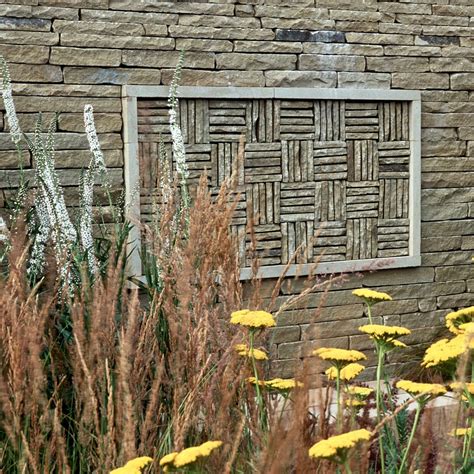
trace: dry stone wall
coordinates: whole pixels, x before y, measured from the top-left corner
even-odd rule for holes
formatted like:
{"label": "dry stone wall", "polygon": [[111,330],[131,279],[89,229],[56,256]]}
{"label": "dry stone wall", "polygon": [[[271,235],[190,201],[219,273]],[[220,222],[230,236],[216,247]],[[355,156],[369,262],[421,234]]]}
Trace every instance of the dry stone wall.
{"label": "dry stone wall", "polygon": [[[409,339],[414,352],[432,341],[442,329],[443,316],[450,310],[474,304],[474,269],[470,262],[474,249],[474,7],[472,0],[413,0],[409,1],[343,0],[257,0],[193,2],[165,2],[154,0],[0,0],[0,52],[10,64],[18,113],[24,131],[33,130],[36,112],[43,111],[46,120],[61,111],[57,141],[57,166],[70,203],[76,202],[80,170],[89,160],[82,122],[83,104],[93,104],[100,138],[115,189],[123,187],[123,159],[121,86],[125,84],[169,84],[181,48],[186,51],[182,85],[219,86],[414,89],[422,90],[422,148],[421,235],[422,264],[419,268],[386,270],[352,276],[326,296],[319,292],[282,314],[273,335],[274,370],[283,376],[291,373],[301,357],[317,344],[366,349],[370,342],[356,330],[363,320],[363,307],[351,294],[352,289],[362,284],[389,292],[395,300],[374,306],[375,320],[409,326],[413,331]],[[0,108],[0,213],[18,179],[18,161],[9,139],[3,112]],[[283,285],[279,303],[303,287],[303,280]],[[262,292],[268,298],[274,281],[263,281]],[[406,353],[389,360],[395,369]],[[26,162],[26,173],[31,175],[31,161]],[[316,308],[324,301],[324,308],[318,313]]]}

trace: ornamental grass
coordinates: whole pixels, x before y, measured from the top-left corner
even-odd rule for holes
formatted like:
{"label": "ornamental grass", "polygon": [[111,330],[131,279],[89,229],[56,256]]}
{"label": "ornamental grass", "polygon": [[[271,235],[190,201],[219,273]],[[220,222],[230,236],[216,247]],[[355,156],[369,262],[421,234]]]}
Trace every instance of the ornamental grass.
{"label": "ornamental grass", "polygon": [[[286,278],[287,267],[275,282],[258,279],[259,259],[252,259],[253,279],[244,287],[241,282],[238,243],[229,230],[238,202],[235,181],[224,182],[217,196],[210,196],[207,177],[187,180],[186,160],[177,118],[177,98],[170,97],[170,126],[178,172],[167,169],[168,157],[160,155],[159,174],[149,181],[156,195],[154,219],[139,226],[143,244],[141,251],[145,281],[126,277],[126,243],[134,223],[127,222],[117,205],[110,222],[93,222],[91,211],[94,196],[114,197],[118,192],[108,186],[90,108],[85,109],[85,125],[91,149],[91,162],[81,184],[78,222],[72,219],[54,170],[54,125],[48,132],[49,153],[34,158],[45,186],[30,190],[25,182],[9,217],[7,233],[0,221],[0,471],[5,474],[81,473],[90,474],[128,474],[170,472],[202,474],[259,473],[341,473],[470,472],[473,468],[472,330],[468,318],[449,317],[457,332],[450,338],[434,343],[425,354],[422,365],[444,372],[443,387],[451,384],[455,406],[438,422],[430,401],[443,392],[414,381],[398,382],[399,390],[388,377],[387,357],[404,349],[405,328],[372,324],[371,307],[390,300],[390,295],[365,289],[353,293],[367,304],[360,337],[372,342],[377,364],[375,387],[351,386],[366,368],[357,362],[370,359],[369,353],[346,348],[322,348],[314,354],[301,353],[292,378],[285,378],[278,365],[273,363],[275,328],[283,312],[301,306],[313,292],[324,301],[333,285],[349,280],[347,275],[318,278]],[[2,97],[14,145],[27,148],[15,110],[4,62]],[[61,217],[47,221],[50,198]],[[310,323],[317,322],[321,307],[307,312]],[[403,389],[410,393],[408,402],[398,402]],[[257,246],[250,221],[250,247]],[[97,177],[104,180],[98,189],[91,188]],[[305,340],[312,351],[321,342]],[[36,145],[43,140],[39,122]],[[279,298],[294,287],[289,298]],[[238,159],[244,159],[241,145]]]}

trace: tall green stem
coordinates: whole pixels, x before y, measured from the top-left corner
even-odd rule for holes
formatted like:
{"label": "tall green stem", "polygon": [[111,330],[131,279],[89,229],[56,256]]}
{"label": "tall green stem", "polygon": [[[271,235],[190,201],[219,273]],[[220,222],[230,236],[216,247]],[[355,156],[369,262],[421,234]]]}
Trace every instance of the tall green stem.
{"label": "tall green stem", "polygon": [[413,425],[407,445],[399,468],[397,472],[400,474],[402,474],[407,460],[411,445],[413,441],[414,437],[421,413],[422,405],[421,403],[417,403],[417,406],[414,420]]}
{"label": "tall green stem", "polygon": [[352,473],[349,463],[348,459],[346,458],[343,463],[343,465],[345,469],[346,474],[352,474]]}
{"label": "tall green stem", "polygon": [[260,423],[262,429],[264,429],[266,424],[264,415],[263,398],[260,389],[258,373],[255,361],[254,352],[253,353],[254,347],[254,331],[250,329],[249,336],[249,353],[255,380],[256,393],[257,399],[258,415]]}
{"label": "tall green stem", "polygon": [[[376,348],[377,358],[376,386],[376,411],[377,423],[380,423],[381,415],[381,385],[382,371],[384,352],[382,348],[378,344]],[[385,472],[385,462],[384,449],[383,444],[382,437],[379,433],[379,448],[381,464],[381,473],[384,474]]]}

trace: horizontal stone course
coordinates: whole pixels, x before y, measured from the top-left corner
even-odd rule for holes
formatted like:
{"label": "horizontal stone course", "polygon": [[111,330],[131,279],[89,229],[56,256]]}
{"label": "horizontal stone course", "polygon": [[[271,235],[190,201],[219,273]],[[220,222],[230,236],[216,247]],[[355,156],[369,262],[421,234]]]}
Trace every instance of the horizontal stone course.
{"label": "horizontal stone course", "polygon": [[53,47],[51,50],[49,64],[64,65],[91,66],[108,66],[112,67],[121,65],[122,54],[121,51],[109,49],[98,49],[92,48],[86,49],[82,48],[62,47]]}
{"label": "horizontal stone course", "polygon": [[295,69],[297,59],[296,55],[284,54],[273,55],[253,53],[224,53],[220,54],[216,54],[216,69],[243,70],[260,70],[258,71],[277,69],[290,70]]}

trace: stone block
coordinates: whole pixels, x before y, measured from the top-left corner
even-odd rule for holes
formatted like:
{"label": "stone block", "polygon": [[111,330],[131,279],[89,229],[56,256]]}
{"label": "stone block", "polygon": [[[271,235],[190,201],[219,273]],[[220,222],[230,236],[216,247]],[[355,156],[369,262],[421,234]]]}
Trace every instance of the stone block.
{"label": "stone block", "polygon": [[[442,157],[446,156],[451,157],[458,157],[465,156],[466,152],[466,141],[448,141],[446,142],[430,142],[422,143],[421,156],[424,157]],[[459,159],[454,165],[455,167],[459,165],[459,163],[463,161],[467,164],[467,160],[463,160]],[[425,168],[421,168],[425,171],[433,171],[435,170]],[[423,159],[422,165],[428,162]]]}
{"label": "stone block", "polygon": [[[127,66],[149,67],[156,68],[162,68],[169,67],[174,68],[177,64],[181,53],[177,51],[165,51],[161,52],[138,50],[124,50],[122,53],[122,63]],[[214,53],[192,52],[184,55],[184,67],[189,68],[198,69],[202,68],[207,69],[214,69]]]}
{"label": "stone block", "polygon": [[449,89],[449,74],[445,73],[405,73],[397,72],[392,74],[392,87],[404,89]]}
{"label": "stone block", "polygon": [[294,42],[304,42],[345,43],[345,35],[343,32],[335,31],[315,31],[292,29],[277,29],[275,39],[279,41]]}
{"label": "stone block", "polygon": [[[449,251],[451,252],[446,252],[426,253],[422,254],[422,265],[433,266],[440,266],[461,265],[466,262],[470,261],[472,252],[468,251]],[[470,227],[474,227],[471,223]],[[466,225],[468,222],[466,220]]]}
{"label": "stone block", "polygon": [[301,363],[300,359],[289,359],[285,360],[272,360],[271,369],[270,367],[271,373],[274,377],[289,378],[294,377],[295,373],[298,369]]}
{"label": "stone block", "polygon": [[375,33],[379,32],[379,23],[373,22],[364,22],[342,21],[336,21],[336,27],[340,31],[354,33],[354,32],[361,33]]}
{"label": "stone block", "polygon": [[227,28],[197,27],[192,27],[177,25],[173,25],[168,28],[170,36],[176,38],[196,38],[200,39],[204,38],[211,39],[223,39],[234,40],[238,39],[245,40],[273,40],[275,37],[275,33],[270,29],[266,28],[254,29],[232,28]]}
{"label": "stone block", "polygon": [[426,46],[435,45],[443,46],[448,45],[460,45],[459,37],[455,35],[451,36],[437,35],[428,35],[424,34],[415,37],[414,44],[421,46],[428,45]]}
{"label": "stone block", "polygon": [[77,67],[64,67],[64,82],[70,84],[115,84],[119,85],[130,84],[145,84],[156,85],[160,84],[161,76],[161,69],[143,68],[109,68]]}
{"label": "stone block", "polygon": [[177,2],[157,2],[154,0],[143,0],[140,2],[136,2],[136,0],[109,0],[109,8],[113,10],[138,11],[183,14],[210,15],[233,15],[234,11],[234,6],[230,4],[202,3],[190,2]]}
{"label": "stone block", "polygon": [[[185,52],[190,51],[221,52],[229,52],[233,50],[233,42],[226,40],[193,39],[179,38],[176,41],[176,49],[180,51],[184,50]],[[263,45],[267,42],[262,42]],[[252,43],[250,42],[243,42],[246,43]]]}
{"label": "stone block", "polygon": [[[367,323],[366,318],[358,318],[356,319],[346,319],[342,325],[340,321],[331,321],[312,324],[303,330],[303,338],[318,340],[329,338],[342,337],[359,334],[359,327]],[[373,320],[374,324],[381,324],[382,322],[381,318],[375,317]]]}
{"label": "stone block", "polygon": [[379,58],[369,57],[367,60],[367,71],[384,72],[398,72],[411,71],[412,73],[419,72],[425,72],[430,70],[429,58],[415,58],[387,57]]}
{"label": "stone block", "polygon": [[259,5],[255,5],[255,17],[269,17],[289,19],[311,18],[320,19],[329,19],[329,13],[327,8],[308,8],[304,6],[298,5],[297,6],[294,1],[291,7],[284,7],[277,5],[267,5],[263,6]]}
{"label": "stone block", "polygon": [[425,14],[427,15],[431,15],[431,5],[425,4],[416,3],[412,4],[408,3],[395,3],[386,1],[384,2],[378,2],[377,4],[379,12],[385,12],[407,14],[414,14],[417,16]]}
{"label": "stone block", "polygon": [[350,10],[331,9],[329,12],[329,19],[348,21],[354,21],[361,22],[359,21],[372,22],[380,22],[389,19],[390,17],[379,12],[359,11]]}
{"label": "stone block", "polygon": [[411,24],[389,23],[378,23],[378,32],[381,33],[390,34],[413,35],[418,35],[422,34],[422,25]]}
{"label": "stone block", "polygon": [[464,293],[462,294],[456,295],[440,296],[438,299],[438,307],[440,308],[451,309],[455,310],[474,305],[474,293]]}
{"label": "stone block", "polygon": [[71,97],[54,97],[20,96],[15,98],[15,105],[18,113],[37,113],[38,111],[47,112],[83,112],[84,104],[91,104],[94,108],[95,112],[122,112],[121,100],[119,97],[115,98],[93,98]]}
{"label": "stone block", "polygon": [[8,17],[27,18],[32,18],[32,7],[27,5],[22,5],[17,2],[17,4],[7,5],[3,5],[1,10],[2,16]]}
{"label": "stone block", "polygon": [[451,75],[451,89],[456,90],[474,90],[474,73],[459,73]]}
{"label": "stone block", "polygon": [[428,237],[425,239],[421,239],[421,252],[437,252],[449,250],[461,250],[461,241],[462,237],[450,237],[448,240],[443,237]]}
{"label": "stone block", "polygon": [[292,310],[285,311],[280,314],[278,318],[278,324],[289,325],[315,323],[337,321],[342,321],[349,319],[361,318],[364,313],[364,306],[356,302],[354,303],[343,306],[326,307],[314,309]]}
{"label": "stone block", "polygon": [[[463,236],[462,238],[461,249],[464,250],[474,250],[474,236],[472,235],[468,236]],[[473,277],[474,275],[474,270],[473,272]]]}
{"label": "stone block", "polygon": [[301,54],[299,57],[299,70],[320,70],[345,71],[365,71],[365,58],[361,56],[348,56],[328,55],[324,56],[308,54]]}
{"label": "stone block", "polygon": [[422,117],[422,126],[431,127],[457,127],[468,126],[472,125],[474,118],[474,113],[446,113],[442,114],[428,113],[423,113],[421,119]]}
{"label": "stone block", "polygon": [[[462,6],[450,5],[445,5],[433,4],[433,14],[438,15],[464,16],[474,16],[474,8],[469,0],[465,2],[464,1]],[[452,0],[450,3],[454,3]]]}
{"label": "stone block", "polygon": [[[219,71],[197,70],[183,70],[181,76],[180,85],[207,86],[230,86],[253,87],[263,87],[265,84],[265,79],[262,71],[249,71],[244,73],[237,71]],[[162,70],[162,84],[170,84],[174,73],[174,69]]]}
{"label": "stone block", "polygon": [[0,17],[0,30],[29,31],[40,31],[49,32],[51,28],[51,21],[46,19],[34,18],[21,18],[7,17],[3,16],[5,17]]}
{"label": "stone block", "polygon": [[422,221],[438,221],[453,220],[460,219],[468,217],[468,207],[467,203],[457,203],[455,204],[448,204],[438,208],[428,207],[430,206],[422,207],[422,211],[421,216]]}
{"label": "stone block", "polygon": [[306,53],[329,55],[343,55],[366,56],[383,56],[384,52],[384,46],[372,45],[337,43],[303,43],[303,52]]}
{"label": "stone block", "polygon": [[257,18],[247,17],[241,17],[217,15],[183,15],[185,14],[179,16],[179,20],[178,24],[186,26],[195,26],[199,27],[201,26],[208,27],[227,28],[231,27],[236,28],[260,28],[260,22]]}
{"label": "stone block", "polygon": [[450,26],[423,26],[423,34],[428,36],[433,35],[442,35],[446,37],[457,37],[459,38],[463,36],[472,37],[472,27]]}
{"label": "stone block", "polygon": [[391,84],[391,75],[383,73],[376,73],[338,72],[338,87],[343,88],[389,89]]}
{"label": "stone block", "polygon": [[47,45],[45,46],[53,45],[57,45],[59,42],[59,35],[56,33],[39,32],[21,31],[0,31],[0,44],[3,43],[18,45]]}
{"label": "stone block", "polygon": [[470,58],[430,58],[430,67],[431,71],[436,72],[465,72],[474,71],[474,59]]}
{"label": "stone block", "polygon": [[450,281],[463,279],[465,280],[472,276],[472,264],[467,261],[463,264],[454,266],[446,266],[435,269],[435,277],[436,281]]}
{"label": "stone block", "polygon": [[301,330],[300,326],[283,326],[281,327],[273,328],[270,332],[270,339],[271,343],[275,344],[291,342],[300,341]]}
{"label": "stone block", "polygon": [[[270,41],[246,41],[236,40],[234,43],[234,51],[240,53],[302,53],[302,44],[298,42]],[[232,51],[232,46],[229,50]]]}
{"label": "stone block", "polygon": [[108,0],[41,0],[41,4],[48,6],[71,7],[80,8],[78,7],[91,8],[106,9],[108,6]]}
{"label": "stone block", "polygon": [[468,101],[469,99],[469,93],[466,91],[429,91],[423,90],[425,91],[421,91],[422,102],[426,101],[431,102],[445,102]]}
{"label": "stone block", "polygon": [[92,48],[112,48],[121,49],[140,48],[144,54],[149,54],[154,54],[145,50],[173,50],[175,45],[174,39],[170,38],[131,36],[114,36],[90,34],[61,33],[61,46],[66,46]]}
{"label": "stone block", "polygon": [[132,11],[92,10],[83,8],[81,11],[81,20],[86,21],[97,21],[121,23],[132,23],[158,25],[170,25],[177,24],[178,20],[178,14],[164,13],[144,13]]}
{"label": "stone block", "polygon": [[269,87],[307,87],[330,88],[335,88],[337,84],[337,73],[333,72],[311,71],[265,71],[265,85]]}
{"label": "stone block", "polygon": [[470,293],[474,293],[474,279],[469,279],[471,280],[467,280],[467,291]]}
{"label": "stone block", "polygon": [[50,6],[34,6],[32,9],[32,17],[37,18],[57,19],[68,20],[79,20],[79,9],[75,8],[60,7]]}
{"label": "stone block", "polygon": [[40,84],[18,83],[14,83],[12,88],[15,96],[21,95],[59,97],[92,97],[97,96],[102,98],[113,97],[121,97],[121,88],[117,86],[77,85],[59,84]]}
{"label": "stone block", "polygon": [[39,65],[48,63],[49,57],[49,47],[45,46],[24,45],[2,44],[0,47],[0,52],[4,58],[8,63],[27,63]]}
{"label": "stone block", "polygon": [[123,23],[99,21],[77,21],[55,20],[53,24],[53,30],[58,33],[81,34],[103,35],[120,36],[139,36],[145,34],[145,29],[142,24],[134,23]]}
{"label": "stone block", "polygon": [[[443,282],[415,283],[408,285],[401,285],[396,287],[390,288],[390,295],[398,302],[403,299],[408,300],[435,297],[442,295],[446,295],[462,293],[465,288],[465,281],[459,281],[459,277],[457,281]],[[374,310],[383,304],[389,305],[391,302],[381,303],[374,306]],[[391,314],[396,314],[400,311],[395,311]],[[415,311],[419,308],[417,303],[416,307]]]}
{"label": "stone block", "polygon": [[422,187],[430,188],[463,187],[474,187],[474,172],[445,172],[441,174],[439,173],[422,173]]}
{"label": "stone block", "polygon": [[[121,114],[101,113],[96,113],[94,117],[96,128],[98,133],[120,132],[122,128],[122,118]],[[83,114],[64,113],[59,116],[59,131],[76,132],[82,133],[84,130],[84,121]]]}
{"label": "stone block", "polygon": [[[442,235],[447,237],[451,236],[455,236],[470,235],[473,230],[473,224],[468,221],[464,220],[460,220],[456,221],[433,223],[424,223],[421,228],[421,237],[431,237],[434,235]],[[438,190],[445,192],[444,188],[443,190]],[[465,193],[469,195],[469,192]]]}
{"label": "stone block", "polygon": [[81,48],[61,47],[53,47],[51,49],[50,64],[61,65],[90,66],[108,66],[112,67],[120,65],[122,53],[118,50],[108,49]]}
{"label": "stone block", "polygon": [[443,140],[458,140],[457,128],[422,128],[421,132],[422,144],[429,142],[437,142]]}
{"label": "stone block", "polygon": [[474,102],[463,102],[459,101],[453,102],[432,102],[424,101],[422,104],[422,113],[474,113]]}
{"label": "stone block", "polygon": [[441,56],[446,57],[457,57],[464,58],[468,57],[472,55],[472,48],[453,46],[446,46],[441,49]]}
{"label": "stone block", "polygon": [[297,19],[286,19],[267,17],[262,17],[261,20],[263,28],[271,29],[296,30],[330,31],[335,29],[336,25],[334,20],[314,19],[310,17],[304,17]]}
{"label": "stone block", "polygon": [[373,272],[364,272],[359,278],[354,277],[350,280],[355,283],[353,288],[357,288],[363,285],[365,287],[371,287],[376,289],[382,286],[399,285],[410,284],[415,283],[430,282],[434,281],[434,270],[431,268],[416,267],[418,268],[391,269],[381,270]]}
{"label": "stone block", "polygon": [[442,49],[439,47],[417,46],[384,46],[384,54],[387,56],[406,56],[427,57],[440,56]]}
{"label": "stone block", "polygon": [[[459,127],[458,130],[459,138],[463,140],[474,140],[474,127]],[[470,145],[469,148],[468,156],[472,156],[472,145]]]}
{"label": "stone block", "polygon": [[347,42],[352,43],[374,44],[385,45],[414,45],[414,37],[411,35],[383,34],[373,33],[346,33],[346,38]]}
{"label": "stone block", "polygon": [[[84,168],[89,165],[91,158],[90,150],[60,150],[55,152],[55,162],[57,168]],[[115,149],[115,150],[103,150],[105,165],[110,168],[119,168],[123,166],[123,154],[122,150]],[[105,199],[104,202],[109,203]],[[95,117],[97,120],[97,115]]]}
{"label": "stone block", "polygon": [[216,55],[216,68],[226,70],[226,69],[235,70],[272,70],[276,69],[291,70],[295,69],[297,59],[296,55],[284,54],[275,55],[251,53],[224,53]]}
{"label": "stone block", "polygon": [[44,65],[20,64],[14,64],[10,63],[9,66],[10,74],[13,81],[18,79],[24,82],[62,82],[63,76],[60,66]]}
{"label": "stone block", "polygon": [[[378,303],[372,307],[372,316],[380,316],[398,314],[404,314],[416,312],[418,309],[417,299],[408,299],[406,300],[397,300]],[[393,292],[394,288],[390,288],[390,291]]]}
{"label": "stone block", "polygon": [[427,312],[436,310],[437,306],[436,297],[432,297],[428,298],[423,298],[418,300],[418,304],[419,310],[423,312]]}
{"label": "stone block", "polygon": [[167,36],[168,30],[167,26],[166,25],[156,24],[144,24],[145,32],[146,36]]}
{"label": "stone block", "polygon": [[[0,151],[0,163],[2,169],[18,169],[20,165],[18,154],[17,150],[9,150],[5,151]],[[27,167],[31,166],[31,159],[30,155],[28,151],[24,152],[22,157],[23,159],[23,166]]]}

